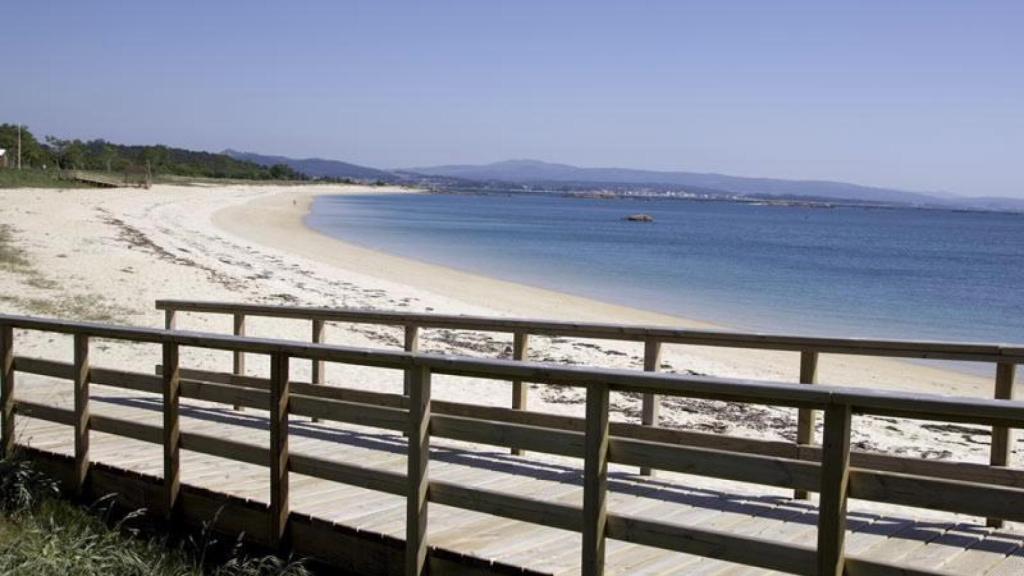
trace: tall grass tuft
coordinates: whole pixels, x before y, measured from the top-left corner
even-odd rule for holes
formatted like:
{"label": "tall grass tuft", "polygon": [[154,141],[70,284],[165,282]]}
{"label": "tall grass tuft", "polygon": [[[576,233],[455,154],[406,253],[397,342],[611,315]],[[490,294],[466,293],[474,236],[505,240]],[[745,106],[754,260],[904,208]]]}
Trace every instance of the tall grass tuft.
{"label": "tall grass tuft", "polygon": [[146,514],[141,510],[114,519],[113,497],[103,498],[87,508],[59,498],[57,483],[37,471],[25,460],[0,460],[0,574],[26,574],[42,576],[306,576],[309,571],[299,562],[290,562],[274,556],[247,556],[240,539],[226,546],[215,539],[213,529],[216,518],[207,523],[199,533],[190,537],[173,539],[168,535],[131,527]]}

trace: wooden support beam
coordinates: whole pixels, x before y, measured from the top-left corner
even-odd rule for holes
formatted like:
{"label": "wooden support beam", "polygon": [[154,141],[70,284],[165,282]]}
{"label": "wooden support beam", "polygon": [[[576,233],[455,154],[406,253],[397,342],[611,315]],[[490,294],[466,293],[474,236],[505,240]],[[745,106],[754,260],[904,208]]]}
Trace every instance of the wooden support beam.
{"label": "wooden support beam", "polygon": [[[245,353],[241,351],[237,350],[233,352],[233,374],[237,375],[244,376],[246,371],[245,366]],[[233,315],[233,333],[235,336],[244,337],[246,333],[246,315],[237,313]],[[233,410],[240,411],[243,409],[241,405],[234,405]]]}
{"label": "wooden support beam", "polygon": [[86,483],[88,478],[89,462],[89,441],[90,419],[89,394],[90,374],[89,349],[89,337],[81,334],[75,334],[74,339],[74,375],[73,379],[74,393],[74,454],[75,461],[72,480],[75,495],[80,497],[86,494]]}
{"label": "wooden support beam", "polygon": [[[315,385],[324,385],[325,379],[325,361],[315,359],[311,361],[311,383]],[[313,343],[319,344],[324,343],[326,323],[324,320],[316,319],[312,319],[312,328],[311,339]],[[313,422],[320,422],[319,418],[314,417],[310,420]]]}
{"label": "wooden support beam", "polygon": [[849,471],[851,419],[851,406],[843,404],[833,404],[826,409],[822,451],[822,461],[818,529],[818,539],[817,554],[818,566],[817,575],[840,576],[844,575],[845,561],[844,547],[846,527],[846,509]]}
{"label": "wooden support beam", "polygon": [[[406,325],[404,328],[404,351],[414,353],[419,351],[419,327],[415,325]],[[407,370],[404,376],[403,395],[409,396],[412,376],[412,372]]]}
{"label": "wooden support beam", "polygon": [[177,311],[174,309],[165,309],[165,319],[164,324],[166,330],[176,330],[176,317]]}
{"label": "wooden support beam", "polygon": [[605,541],[607,517],[606,505],[607,487],[609,432],[609,391],[607,386],[599,383],[594,383],[587,386],[586,399],[586,428],[584,456],[582,546],[582,574],[599,576],[603,574],[605,559]]}
{"label": "wooden support beam", "polygon": [[416,366],[410,369],[411,377],[409,383],[409,416],[407,472],[406,562],[406,576],[420,576],[427,573],[427,527],[429,474],[428,476],[431,408],[431,374],[428,368]]}
{"label": "wooden support beam", "polygon": [[[659,421],[660,403],[660,398],[656,394],[647,393],[642,395],[642,407],[641,424],[645,426],[658,426]],[[653,339],[649,339],[645,341],[644,352],[644,372],[658,372],[661,361],[661,342]],[[640,475],[650,476],[653,475],[653,470],[648,467],[640,467]]]}
{"label": "wooden support beam", "polygon": [[15,424],[15,414],[14,389],[15,385],[14,354],[13,346],[14,340],[12,327],[8,325],[0,325],[0,420],[0,457],[5,458],[11,457],[14,452]]}
{"label": "wooden support beam", "polygon": [[[1013,430],[1000,426],[994,426],[992,430],[990,460],[990,466],[1004,467],[1009,465],[1012,452],[1013,440]],[[1014,398],[1014,392],[1013,388],[1016,374],[1016,364],[1001,363],[996,366],[995,391],[994,398],[999,399],[1009,400]],[[988,527],[1002,528],[1004,523],[1002,519],[996,518],[987,518]]]}
{"label": "wooden support beam", "polygon": [[[809,446],[815,444],[815,431],[817,415],[817,411],[809,408],[799,408],[798,413],[798,423],[796,443],[803,446]],[[803,384],[813,385],[817,379],[818,352],[801,351],[800,358],[800,372],[799,381]],[[805,500],[809,498],[808,490],[794,490],[794,498]]]}
{"label": "wooden support beam", "polygon": [[288,519],[290,513],[289,504],[289,453],[288,430],[289,400],[290,396],[289,385],[289,357],[281,352],[271,356],[271,381],[269,415],[270,421],[270,541],[280,552],[289,548]]}
{"label": "wooden support beam", "polygon": [[180,381],[179,350],[177,343],[164,343],[162,357],[163,375],[163,441],[164,457],[163,510],[168,520],[174,520],[178,512],[178,498],[180,490],[180,449],[181,439],[179,417]]}
{"label": "wooden support beam", "polygon": [[[528,401],[528,383],[518,379],[512,381],[512,408],[515,410],[526,410]],[[515,332],[513,338],[513,360],[520,361],[526,361],[528,354],[529,334],[522,332]],[[516,455],[523,455],[525,451],[514,446],[511,450],[511,454]]]}

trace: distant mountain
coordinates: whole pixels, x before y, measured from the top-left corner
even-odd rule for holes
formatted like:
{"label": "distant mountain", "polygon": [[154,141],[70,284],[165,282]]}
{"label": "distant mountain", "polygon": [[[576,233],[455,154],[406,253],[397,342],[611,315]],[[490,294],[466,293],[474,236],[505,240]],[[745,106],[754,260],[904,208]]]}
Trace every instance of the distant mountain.
{"label": "distant mountain", "polygon": [[709,173],[675,172],[612,168],[587,168],[530,160],[510,160],[484,165],[452,165],[411,168],[404,171],[432,176],[442,176],[482,181],[492,180],[519,183],[590,182],[594,183],[650,185],[665,185],[715,190],[740,195],[761,195],[903,203],[908,204],[943,204],[945,199],[931,195],[895,189],[863,186],[841,182],[740,177]]}
{"label": "distant mountain", "polygon": [[326,178],[349,179],[365,181],[375,181],[394,182],[401,179],[391,172],[339,161],[314,158],[296,159],[280,156],[264,155],[227,149],[222,153],[233,158],[265,166],[283,164],[312,178]]}
{"label": "distant mountain", "polygon": [[956,206],[984,210],[1015,212],[1024,212],[1024,199],[1020,199],[1000,197],[977,197],[973,198],[958,198],[955,202]]}

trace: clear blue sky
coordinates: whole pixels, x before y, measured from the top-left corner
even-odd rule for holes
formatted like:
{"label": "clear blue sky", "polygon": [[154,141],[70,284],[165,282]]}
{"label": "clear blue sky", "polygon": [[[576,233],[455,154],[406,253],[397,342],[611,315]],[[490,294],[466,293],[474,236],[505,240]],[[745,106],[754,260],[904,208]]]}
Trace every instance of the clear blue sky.
{"label": "clear blue sky", "polygon": [[266,153],[334,158],[380,167],[486,162],[511,158],[534,158],[585,165],[723,172],[740,175],[830,179],[969,195],[1024,195],[1024,1],[746,2],[323,1],[311,2],[143,2],[68,1],[4,2],[0,7],[0,121],[25,123],[42,133],[134,143],[159,143],[212,150],[229,147]]}

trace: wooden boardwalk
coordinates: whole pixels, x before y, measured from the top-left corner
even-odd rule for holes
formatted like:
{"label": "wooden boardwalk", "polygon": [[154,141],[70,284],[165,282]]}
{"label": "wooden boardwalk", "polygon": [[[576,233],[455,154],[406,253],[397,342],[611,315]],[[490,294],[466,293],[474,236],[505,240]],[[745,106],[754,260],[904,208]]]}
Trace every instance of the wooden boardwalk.
{"label": "wooden boardwalk", "polygon": [[[647,518],[787,543],[815,542],[818,521],[816,504],[787,497],[782,490],[735,491],[693,487],[711,485],[707,479],[691,484],[679,475],[639,476],[634,468],[613,466],[608,476],[608,513]],[[936,573],[1008,576],[1024,574],[1024,532],[986,528],[982,519],[949,522],[917,519],[908,515],[859,512],[854,508],[848,515],[847,555],[852,558],[868,558]],[[581,534],[438,504],[431,504],[427,534],[431,546],[547,574],[580,574]],[[531,455],[513,456],[507,450],[434,438],[430,446],[430,479],[580,507],[583,501],[583,468],[580,460]],[[406,497],[291,473],[290,492],[291,510],[364,531],[405,539]],[[306,418],[294,418],[289,425],[291,454],[312,456],[405,474],[407,439],[397,432],[339,423],[315,423]],[[726,575],[769,574],[768,570],[609,539],[606,552],[605,574],[685,574]],[[183,450],[180,465],[182,483],[257,501],[269,502],[268,468]],[[239,412],[225,405],[183,398],[180,407],[180,429],[239,441],[254,446],[266,446],[269,440],[268,411],[249,409]],[[149,443],[92,431],[89,459],[160,479],[164,464],[161,451]],[[93,384],[90,391],[91,413],[160,427],[163,409],[160,395]],[[74,456],[73,428],[23,415],[18,420],[17,443],[41,450]],[[16,399],[70,409],[74,403],[68,381],[27,374],[19,376]]]}

